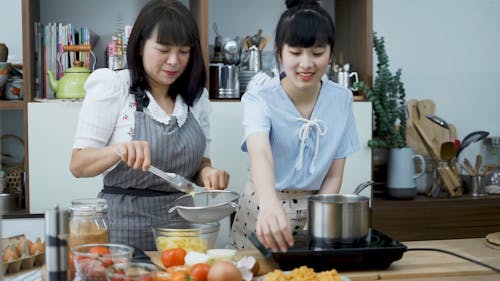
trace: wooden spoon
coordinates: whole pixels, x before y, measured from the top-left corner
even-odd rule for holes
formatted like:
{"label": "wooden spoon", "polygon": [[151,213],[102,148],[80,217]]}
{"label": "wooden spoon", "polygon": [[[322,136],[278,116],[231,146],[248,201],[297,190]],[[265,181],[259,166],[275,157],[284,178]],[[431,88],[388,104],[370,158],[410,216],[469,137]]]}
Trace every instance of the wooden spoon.
{"label": "wooden spoon", "polygon": [[474,175],[479,175],[479,171],[481,167],[482,163],[482,156],[477,154],[476,159],[474,170]]}
{"label": "wooden spoon", "polygon": [[467,159],[469,158],[464,158],[463,165],[462,167],[465,169],[466,173],[470,176],[475,176],[475,172],[474,169],[471,164],[469,160]]}
{"label": "wooden spoon", "polygon": [[440,154],[441,160],[446,161],[450,161],[454,159],[456,154],[456,150],[454,142],[449,141],[441,143],[441,147]]}

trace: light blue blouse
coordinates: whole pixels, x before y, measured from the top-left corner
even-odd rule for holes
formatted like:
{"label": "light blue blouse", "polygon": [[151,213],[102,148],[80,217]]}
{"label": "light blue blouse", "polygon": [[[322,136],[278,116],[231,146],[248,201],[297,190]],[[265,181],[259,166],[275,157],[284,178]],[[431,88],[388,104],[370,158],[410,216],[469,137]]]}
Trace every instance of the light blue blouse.
{"label": "light blue blouse", "polygon": [[318,99],[309,120],[303,118],[283,89],[278,75],[262,87],[250,90],[242,96],[243,112],[243,123],[245,134],[241,147],[242,151],[247,152],[246,141],[247,137],[256,132],[263,132],[268,133],[273,157],[276,186],[276,190],[292,189],[299,190],[319,190],[325,178],[333,160],[346,157],[358,150],[359,146],[357,131],[353,113],[353,99],[350,91],[327,79],[322,80],[322,85]]}

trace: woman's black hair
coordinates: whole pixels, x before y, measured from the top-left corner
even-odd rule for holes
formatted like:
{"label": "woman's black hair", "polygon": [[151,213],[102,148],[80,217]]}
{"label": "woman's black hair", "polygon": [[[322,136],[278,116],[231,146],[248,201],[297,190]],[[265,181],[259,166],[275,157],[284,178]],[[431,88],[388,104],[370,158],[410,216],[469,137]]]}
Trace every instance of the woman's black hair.
{"label": "woman's black hair", "polygon": [[287,9],[281,16],[276,28],[275,43],[276,59],[279,61],[284,44],[294,47],[302,47],[306,48],[316,46],[321,46],[330,45],[332,54],[333,55],[335,40],[335,30],[333,20],[326,10],[322,8],[317,0],[286,0],[285,2]]}
{"label": "woman's black hair", "polygon": [[183,46],[190,46],[190,58],[187,66],[185,70],[177,80],[170,86],[167,94],[174,99],[179,93],[187,105],[192,106],[194,102],[201,96],[206,80],[206,72],[200,42],[199,32],[195,19],[187,8],[180,2],[176,0],[152,0],[145,5],[140,12],[137,17],[128,40],[127,51],[127,61],[131,79],[131,93],[138,93],[144,90],[150,90],[150,86],[146,78],[146,75],[142,61],[142,50],[145,44],[145,41],[153,36],[153,32],[157,29],[156,42],[166,45]]}

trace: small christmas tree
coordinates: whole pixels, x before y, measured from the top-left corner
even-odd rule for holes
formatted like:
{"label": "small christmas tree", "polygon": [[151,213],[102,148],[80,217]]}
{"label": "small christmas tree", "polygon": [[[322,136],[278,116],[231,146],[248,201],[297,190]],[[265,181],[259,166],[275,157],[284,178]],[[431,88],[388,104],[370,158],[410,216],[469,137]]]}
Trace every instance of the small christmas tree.
{"label": "small christmas tree", "polygon": [[372,102],[375,114],[375,129],[373,135],[373,139],[368,141],[368,146],[372,148],[401,148],[406,146],[406,128],[407,116],[404,85],[401,81],[401,69],[398,69],[394,75],[389,69],[389,60],[385,49],[383,37],[378,38],[375,33],[373,39],[374,47],[378,60],[376,76],[373,88],[371,88],[364,82],[359,82],[354,85],[365,93],[368,100]]}

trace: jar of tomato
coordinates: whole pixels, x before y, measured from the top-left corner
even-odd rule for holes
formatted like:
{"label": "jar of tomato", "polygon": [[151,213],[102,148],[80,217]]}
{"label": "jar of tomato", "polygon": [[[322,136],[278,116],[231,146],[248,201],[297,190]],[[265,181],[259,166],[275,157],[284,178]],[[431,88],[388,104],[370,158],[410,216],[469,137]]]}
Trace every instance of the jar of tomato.
{"label": "jar of tomato", "polygon": [[90,198],[88,199],[76,199],[71,202],[69,224],[69,247],[71,248],[79,245],[95,243],[109,243],[108,223],[106,218],[107,208],[107,203],[105,199],[97,198]]}

